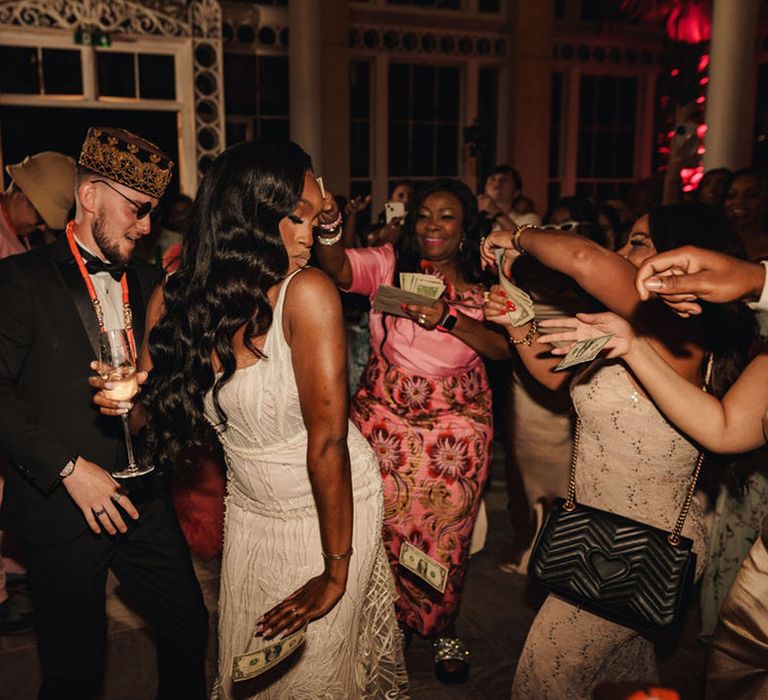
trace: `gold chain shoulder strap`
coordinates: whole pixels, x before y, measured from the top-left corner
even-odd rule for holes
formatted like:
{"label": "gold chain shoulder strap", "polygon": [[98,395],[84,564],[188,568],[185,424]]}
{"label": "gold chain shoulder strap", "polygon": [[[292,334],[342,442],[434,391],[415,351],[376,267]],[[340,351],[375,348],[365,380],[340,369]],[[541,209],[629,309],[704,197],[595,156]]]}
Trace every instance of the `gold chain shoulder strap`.
{"label": "gold chain shoulder strap", "polygon": [[[675,524],[667,539],[670,544],[676,546],[680,541],[681,534],[691,506],[704,458],[704,452],[699,452],[692,474],[684,502]],[[563,506],[564,510],[571,512],[576,508],[576,487],[575,476],[581,432],[581,421],[577,418],[575,425],[572,454],[569,469],[568,489],[565,502]],[[708,356],[704,384],[701,390],[706,391],[711,381],[713,370],[713,356],[710,352]]]}

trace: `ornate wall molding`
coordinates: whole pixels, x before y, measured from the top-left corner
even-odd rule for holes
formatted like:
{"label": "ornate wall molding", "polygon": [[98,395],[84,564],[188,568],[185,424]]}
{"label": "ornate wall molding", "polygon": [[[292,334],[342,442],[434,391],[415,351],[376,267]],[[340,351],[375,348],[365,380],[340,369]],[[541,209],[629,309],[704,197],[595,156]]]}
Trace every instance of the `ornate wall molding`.
{"label": "ornate wall molding", "polygon": [[195,0],[190,4],[189,13],[193,42],[193,62],[195,101],[195,135],[198,172],[202,175],[213,160],[225,148],[225,127],[223,89],[222,18],[221,8],[217,0]]}
{"label": "ornate wall molding", "polygon": [[503,58],[507,51],[506,37],[496,34],[474,34],[437,32],[429,30],[405,29],[399,27],[355,26],[350,29],[349,45],[353,50],[374,51],[442,56],[478,56],[488,58]]}
{"label": "ornate wall molding", "polygon": [[27,28],[73,32],[78,29],[97,30],[112,34],[129,34],[137,37],[158,36],[186,39],[191,42],[192,66],[187,75],[191,75],[194,82],[195,148],[197,170],[200,174],[225,146],[223,95],[222,28],[222,12],[218,0],[148,0],[142,3],[125,0],[0,0],[0,24]]}
{"label": "ornate wall molding", "polygon": [[606,46],[602,44],[594,44],[576,41],[557,41],[553,46],[553,58],[561,61],[604,64],[610,64],[627,66],[650,67],[660,61],[659,51],[647,47],[625,46]]}
{"label": "ornate wall molding", "polygon": [[0,2],[0,23],[40,29],[96,29],[109,33],[119,33],[181,37],[190,36],[190,25],[186,17],[186,2],[154,2],[151,6],[127,0],[14,0]]}

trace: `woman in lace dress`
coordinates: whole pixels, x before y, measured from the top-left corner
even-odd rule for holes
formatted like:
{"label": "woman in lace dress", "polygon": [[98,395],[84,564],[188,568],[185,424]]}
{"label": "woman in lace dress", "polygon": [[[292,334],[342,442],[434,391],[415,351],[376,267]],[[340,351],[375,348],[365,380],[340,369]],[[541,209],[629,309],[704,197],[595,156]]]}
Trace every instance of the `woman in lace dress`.
{"label": "woman in lace dress", "polygon": [[[338,216],[329,194],[323,199],[306,154],[297,146],[250,142],[227,149],[209,168],[196,199],[178,270],[153,297],[149,321],[154,325],[143,362],[153,365],[144,399],[148,422],[148,452],[159,467],[172,465],[186,445],[207,445],[213,425],[227,457],[228,485],[219,607],[219,669],[213,695],[218,698],[330,699],[403,697],[406,690],[401,644],[393,610],[394,592],[381,540],[382,488],[374,454],[347,418],[345,337],[338,291],[322,272],[306,268],[313,243],[314,227]],[[306,642],[296,653],[260,677],[236,684],[231,681],[233,656],[259,649],[279,635],[295,633],[307,625]]]}
{"label": "woman in lace dress", "polygon": [[[745,309],[711,308],[695,323],[677,318],[661,301],[642,304],[634,285],[636,267],[653,253],[689,243],[713,249],[735,250],[721,216],[703,205],[675,205],[655,210],[637,220],[626,245],[615,254],[583,238],[552,231],[524,230],[512,237],[508,231],[490,235],[482,254],[487,262],[493,262],[493,248],[498,246],[532,255],[547,266],[569,275],[589,294],[623,317],[632,318],[652,346],[691,386],[702,387],[706,354],[714,356],[714,372],[710,390],[721,396],[744,365],[754,329]],[[681,507],[697,455],[697,446],[668,423],[620,361],[598,361],[575,377],[570,393],[583,428],[576,468],[577,501],[665,529],[672,529]],[[605,681],[635,680],[654,681],[658,680],[653,643],[634,630],[603,619],[550,594],[530,629],[517,669],[512,694],[514,699],[589,700],[596,686]],[[553,387],[563,381],[562,373],[554,374],[550,370],[561,358],[541,359],[541,345],[520,343],[516,345],[525,364],[539,381]],[[694,503],[682,533],[693,540],[699,577],[705,565],[706,533],[700,508]],[[537,327],[507,328],[514,340],[534,340]],[[492,293],[486,314],[501,321],[502,298]]]}
{"label": "woman in lace dress", "polygon": [[[573,331],[555,334],[551,338],[565,343],[610,334],[614,337],[606,346],[612,356],[622,358],[671,422],[706,448],[715,452],[736,453],[765,446],[766,438],[763,426],[768,410],[768,354],[764,345],[720,402],[684,381],[643,337],[638,337],[630,324],[615,314],[608,312],[563,319]],[[737,571],[721,609],[708,668],[707,698],[760,698],[768,696],[768,571],[768,518],[764,518],[761,531]],[[561,354],[567,350],[567,346],[553,351]]]}

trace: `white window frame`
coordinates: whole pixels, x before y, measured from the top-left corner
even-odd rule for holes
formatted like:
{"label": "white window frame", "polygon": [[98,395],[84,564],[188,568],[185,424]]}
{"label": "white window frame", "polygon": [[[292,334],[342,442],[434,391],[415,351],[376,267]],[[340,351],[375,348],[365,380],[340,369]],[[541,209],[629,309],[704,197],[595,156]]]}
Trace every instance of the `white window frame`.
{"label": "white window frame", "polygon": [[567,63],[553,66],[552,72],[562,74],[562,116],[558,176],[548,178],[548,184],[560,182],[560,196],[569,196],[576,192],[577,183],[586,179],[577,177],[578,153],[580,81],[585,76],[633,77],[638,79],[636,109],[636,123],[632,174],[624,178],[605,178],[606,182],[631,182],[652,176],[652,163],[654,143],[654,122],[657,72],[653,70],[640,71],[616,65],[602,67],[593,65],[584,67]]}
{"label": "white window frame", "polygon": [[[405,53],[373,51],[353,51],[350,56],[351,61],[369,61],[371,65],[370,75],[372,100],[371,111],[371,149],[369,178],[351,177],[350,181],[370,180],[374,211],[381,210],[388,198],[389,181],[396,178],[389,176],[388,147],[388,131],[389,67],[391,62],[413,65],[450,66],[458,67],[460,76],[459,141],[459,157],[457,177],[475,191],[477,184],[476,159],[470,157],[463,139],[463,129],[474,121],[478,112],[478,84],[480,67],[491,66],[499,69],[496,158],[506,153],[509,140],[509,125],[503,107],[506,103],[508,75],[506,65],[497,59],[448,55],[427,57]],[[431,177],[418,177],[402,176],[417,181],[429,180]]]}
{"label": "white window frame", "polygon": [[[161,111],[176,113],[179,161],[178,166],[180,191],[193,194],[197,187],[194,79],[192,67],[192,40],[188,38],[160,37],[128,37],[124,35],[112,35],[112,47],[94,47],[74,44],[73,35],[59,30],[45,31],[0,25],[0,45],[7,46],[77,50],[81,51],[81,60],[83,95],[56,95],[0,94],[0,106],[45,107]],[[169,55],[174,57],[176,100],[152,100],[98,95],[96,56],[100,52],[141,53]],[[3,156],[0,148],[0,169],[3,165]]]}

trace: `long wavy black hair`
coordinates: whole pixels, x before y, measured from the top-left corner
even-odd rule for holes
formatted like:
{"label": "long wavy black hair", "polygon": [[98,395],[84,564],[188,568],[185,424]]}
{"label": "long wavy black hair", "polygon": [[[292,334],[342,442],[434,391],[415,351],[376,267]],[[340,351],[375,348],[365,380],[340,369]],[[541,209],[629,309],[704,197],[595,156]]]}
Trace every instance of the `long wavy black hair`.
{"label": "long wavy black hair", "polygon": [[[294,210],[302,193],[305,174],[311,167],[310,157],[295,143],[257,141],[242,143],[228,148],[213,162],[202,181],[192,209],[190,225],[183,244],[179,269],[164,282],[165,314],[149,335],[149,349],[153,366],[141,399],[148,416],[143,453],[159,467],[177,467],[180,456],[191,447],[210,447],[213,431],[204,416],[204,398],[211,389],[220,429],[225,428],[227,417],[219,401],[219,393],[237,369],[232,339],[239,328],[244,328],[244,343],[256,357],[264,358],[264,353],[254,346],[254,339],[268,331],[274,316],[266,293],[286,275],[290,263],[279,232],[279,222]],[[217,356],[222,374],[216,375],[212,359]]]}

